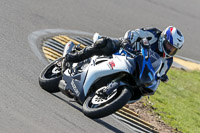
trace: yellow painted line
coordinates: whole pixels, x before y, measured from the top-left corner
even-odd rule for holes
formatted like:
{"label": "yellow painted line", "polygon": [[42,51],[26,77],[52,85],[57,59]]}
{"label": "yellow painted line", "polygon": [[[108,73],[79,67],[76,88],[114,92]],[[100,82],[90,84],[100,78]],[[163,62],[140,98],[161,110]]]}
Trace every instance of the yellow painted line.
{"label": "yellow painted line", "polygon": [[121,109],[119,109],[125,111],[133,115],[138,117],[139,115],[133,111],[127,108],[128,107],[124,107]]}
{"label": "yellow painted line", "polygon": [[82,48],[85,48],[85,45],[84,45],[79,42],[75,40],[70,38],[70,37],[63,35],[59,35],[61,36],[57,36],[52,39],[57,39],[57,42],[58,40],[61,44],[65,45],[67,42],[71,41],[76,45],[80,44],[81,49]]}
{"label": "yellow painted line", "polygon": [[195,63],[188,61],[187,61],[174,57],[173,60],[179,64],[191,70],[199,70],[200,72],[200,64]]}
{"label": "yellow painted line", "polygon": [[[63,35],[58,35],[60,36],[55,36],[51,39],[53,39],[62,44],[63,45],[67,44],[70,40],[71,41],[76,45],[80,44],[81,49],[82,48],[86,48],[84,47],[86,46],[77,41],[72,39],[67,36]],[[45,55],[45,57],[49,59],[54,60],[62,56],[62,54],[52,49],[45,46],[42,47],[43,52]]]}
{"label": "yellow painted line", "polygon": [[63,45],[65,45],[67,42],[61,40],[57,37],[53,37],[53,39],[57,41]]}
{"label": "yellow painted line", "polygon": [[55,56],[50,53],[47,51],[43,51],[46,57],[46,55],[49,57],[55,58],[56,59],[60,57],[56,56]]}
{"label": "yellow painted line", "polygon": [[152,128],[154,128],[154,126],[150,124],[150,123],[143,120],[136,116],[132,115],[128,112],[121,110],[118,111],[118,112],[125,115],[131,119],[134,119],[142,123],[143,124],[144,124]]}
{"label": "yellow painted line", "polygon": [[44,52],[43,50],[44,54],[46,54],[52,57],[57,59],[58,58],[60,57],[58,56],[57,56],[48,51],[44,50]]}
{"label": "yellow painted line", "polygon": [[77,45],[81,43],[75,40],[70,38],[70,37],[63,35],[60,36],[57,36],[61,39],[63,39],[67,41],[71,41],[75,44]]}
{"label": "yellow painted line", "polygon": [[[69,42],[70,41],[72,40],[69,40],[60,35],[61,36],[56,36],[56,38],[64,42],[65,42],[65,44]],[[74,43],[76,44],[75,41]]]}
{"label": "yellow painted line", "polygon": [[58,35],[60,36],[56,36],[56,38],[61,40],[62,41],[66,42],[66,43],[70,41],[64,38],[63,37],[62,35]]}
{"label": "yellow painted line", "polygon": [[52,58],[56,58],[56,59],[60,57],[61,56],[56,55],[53,53],[49,51],[44,48],[43,49],[44,54],[52,57]]}
{"label": "yellow painted line", "polygon": [[76,45],[80,44],[81,49],[82,48],[86,48],[84,47],[86,46],[77,41],[68,37],[69,36],[60,36],[63,38],[67,40],[71,41]]}
{"label": "yellow painted line", "polygon": [[157,132],[153,129],[155,129],[155,127],[152,128],[140,122],[138,122],[138,121],[131,118],[119,112],[116,112],[116,114],[130,121],[139,125],[143,125],[141,126],[148,128],[146,129],[151,129],[155,131],[153,132]]}
{"label": "yellow painted line", "polygon": [[48,55],[49,54],[45,54],[45,57],[48,59],[55,60],[57,59],[53,57]]}
{"label": "yellow painted line", "polygon": [[61,40],[66,42],[73,41],[73,43],[76,45],[80,43],[75,41],[74,40],[69,38],[69,37],[66,36],[66,37],[62,35],[56,37]]}
{"label": "yellow painted line", "polygon": [[54,50],[52,50],[52,49],[45,46],[43,46],[42,49],[52,53],[56,55],[57,56],[61,57],[63,55],[61,53],[57,52]]}

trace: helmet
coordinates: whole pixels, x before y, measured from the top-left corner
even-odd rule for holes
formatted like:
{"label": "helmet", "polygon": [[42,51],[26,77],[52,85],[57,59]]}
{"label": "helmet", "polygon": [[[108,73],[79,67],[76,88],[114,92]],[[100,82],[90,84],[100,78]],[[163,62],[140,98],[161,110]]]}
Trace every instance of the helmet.
{"label": "helmet", "polygon": [[180,31],[175,27],[171,26],[168,27],[162,32],[160,37],[159,40],[159,45],[158,47],[160,52],[163,52],[163,56],[164,58],[166,57],[170,57],[174,56],[177,52],[183,45],[184,41],[184,37]]}

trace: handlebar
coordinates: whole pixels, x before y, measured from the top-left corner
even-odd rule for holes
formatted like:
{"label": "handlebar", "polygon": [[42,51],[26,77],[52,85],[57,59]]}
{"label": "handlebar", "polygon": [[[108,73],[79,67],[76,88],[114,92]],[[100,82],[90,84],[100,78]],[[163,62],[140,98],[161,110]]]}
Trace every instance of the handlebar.
{"label": "handlebar", "polygon": [[126,50],[126,47],[121,48],[122,50],[126,52],[129,56],[133,57],[133,58],[140,53],[142,53],[142,55],[146,58],[150,57],[149,56],[149,52],[150,48],[151,48],[148,40],[152,39],[150,38],[152,37],[148,37],[146,38],[142,38],[138,39],[141,41],[139,41],[142,48],[141,50],[140,48],[140,52],[134,51],[134,49],[131,53],[127,48]]}

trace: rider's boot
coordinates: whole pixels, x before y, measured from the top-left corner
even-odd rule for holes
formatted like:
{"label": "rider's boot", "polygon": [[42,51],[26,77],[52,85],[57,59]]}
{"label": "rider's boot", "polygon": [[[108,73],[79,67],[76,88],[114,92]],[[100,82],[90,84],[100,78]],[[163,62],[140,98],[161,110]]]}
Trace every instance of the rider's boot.
{"label": "rider's boot", "polygon": [[98,34],[100,33],[95,33],[93,36],[93,43],[94,43],[99,39],[102,37]]}
{"label": "rider's boot", "polygon": [[65,59],[67,54],[68,54],[74,49],[72,48],[76,45],[71,41],[69,41],[65,46],[63,53],[63,57],[62,66],[62,72],[64,72],[70,65],[66,59]]}
{"label": "rider's boot", "polygon": [[91,57],[94,55],[103,55],[105,54],[104,49],[106,45],[107,41],[107,39],[105,38],[101,38],[99,39],[91,46],[86,47],[80,51],[78,51],[74,53],[70,53],[66,54],[65,59],[64,57],[64,62],[69,62],[76,63],[82,61]]}
{"label": "rider's boot", "polygon": [[[78,51],[74,53],[66,52],[63,63],[71,62],[72,63],[77,63],[84,60],[89,58],[93,56],[94,55],[104,55],[109,56],[111,55],[120,49],[120,41],[115,39],[116,40],[112,40],[109,38],[99,36],[99,35],[100,34],[96,33],[93,38],[94,43],[92,44],[94,45],[86,47],[80,51]],[[100,37],[102,38],[99,38]]]}

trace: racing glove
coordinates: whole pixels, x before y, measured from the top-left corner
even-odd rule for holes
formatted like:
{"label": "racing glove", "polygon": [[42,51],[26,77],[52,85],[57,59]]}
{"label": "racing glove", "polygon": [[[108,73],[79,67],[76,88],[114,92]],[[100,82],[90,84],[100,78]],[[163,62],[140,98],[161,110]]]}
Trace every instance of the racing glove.
{"label": "racing glove", "polygon": [[140,37],[138,32],[137,31],[133,31],[129,30],[125,33],[124,37],[124,41],[125,39],[128,43],[129,41],[129,44],[133,44],[132,45],[136,42],[139,37]]}
{"label": "racing glove", "polygon": [[140,52],[141,48],[140,43],[135,43],[138,42],[139,42],[141,38],[139,32],[140,30],[138,29],[133,31],[130,30],[125,33],[123,40],[123,47],[127,50],[135,54],[141,53]]}

